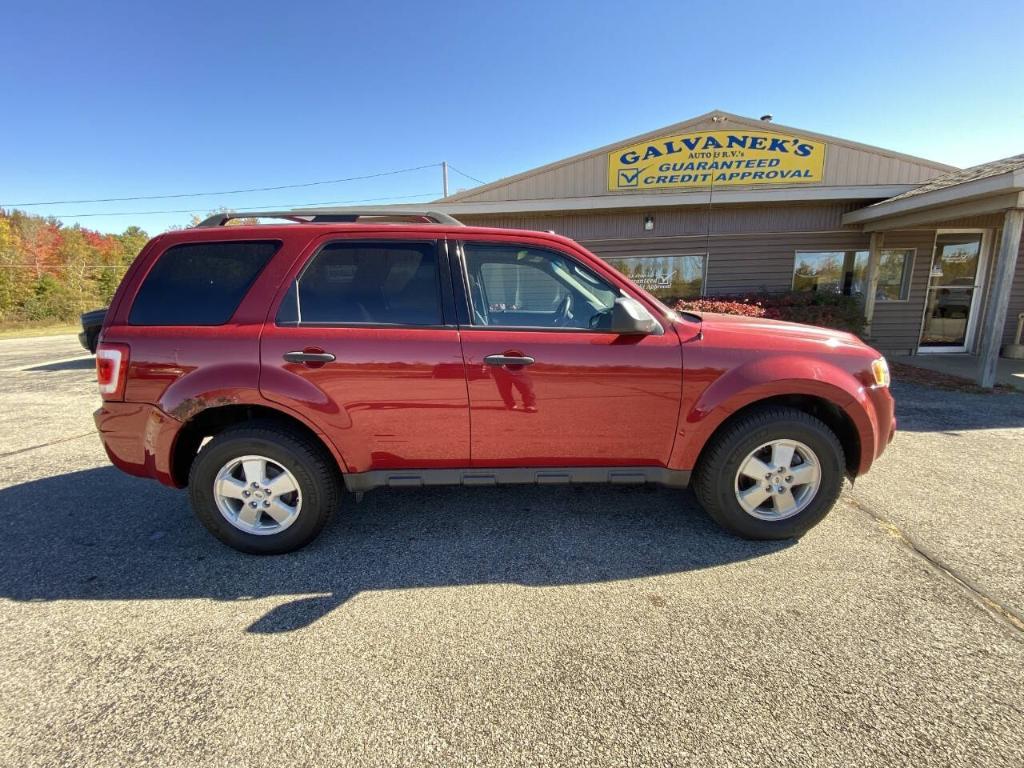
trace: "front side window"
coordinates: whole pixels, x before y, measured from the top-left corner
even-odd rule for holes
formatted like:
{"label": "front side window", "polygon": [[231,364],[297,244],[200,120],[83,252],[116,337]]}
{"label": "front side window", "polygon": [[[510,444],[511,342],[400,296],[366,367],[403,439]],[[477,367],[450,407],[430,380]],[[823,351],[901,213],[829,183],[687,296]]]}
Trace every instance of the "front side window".
{"label": "front side window", "polygon": [[373,324],[380,325],[433,326],[443,324],[436,252],[434,243],[361,243],[337,242],[328,244],[317,253],[290,289],[278,313],[278,324],[323,325]]}
{"label": "front side window", "polygon": [[568,256],[549,250],[514,245],[467,244],[464,249],[473,325],[536,328],[569,328],[602,330],[610,328],[612,308],[620,293],[616,288]]}
{"label": "front side window", "polygon": [[625,257],[606,257],[606,261],[617,270],[642,288],[660,299],[670,301],[675,299],[696,297],[703,295],[705,267],[705,254],[690,255],[645,255]]}
{"label": "front side window", "polygon": [[129,315],[129,323],[133,325],[174,326],[203,326],[224,324],[231,318],[256,278],[280,246],[278,241],[234,241],[180,244],[167,249],[148,273],[135,299]]}
{"label": "front side window", "polygon": [[[852,296],[863,296],[866,289],[867,271],[869,251],[797,252],[795,259],[793,289],[797,291],[810,291]],[[879,276],[876,301],[896,301],[908,298],[913,251],[905,249],[885,249],[880,253]]]}

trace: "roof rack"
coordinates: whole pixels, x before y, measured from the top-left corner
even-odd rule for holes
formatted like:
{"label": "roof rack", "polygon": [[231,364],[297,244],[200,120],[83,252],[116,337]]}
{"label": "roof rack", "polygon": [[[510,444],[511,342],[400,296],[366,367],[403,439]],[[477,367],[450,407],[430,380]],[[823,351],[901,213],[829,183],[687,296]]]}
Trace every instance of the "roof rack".
{"label": "roof rack", "polygon": [[361,218],[372,217],[401,218],[417,219],[428,223],[443,224],[451,226],[464,226],[461,222],[449,215],[441,212],[423,209],[397,208],[376,208],[372,209],[354,208],[310,208],[285,211],[250,211],[217,213],[200,222],[197,227],[217,227],[226,225],[229,221],[242,218],[272,218],[304,223],[353,223]]}

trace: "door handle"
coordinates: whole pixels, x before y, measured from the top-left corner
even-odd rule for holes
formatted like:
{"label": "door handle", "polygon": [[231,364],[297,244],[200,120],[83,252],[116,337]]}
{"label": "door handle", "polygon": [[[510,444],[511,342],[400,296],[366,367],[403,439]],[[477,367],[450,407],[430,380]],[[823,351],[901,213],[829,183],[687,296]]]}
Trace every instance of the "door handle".
{"label": "door handle", "polygon": [[283,355],[284,360],[291,363],[318,363],[322,364],[334,361],[336,358],[334,354],[323,352],[290,351]]}
{"label": "door handle", "polygon": [[483,357],[484,364],[495,366],[525,366],[533,364],[536,360],[532,357],[526,356],[516,356],[510,355],[497,354]]}

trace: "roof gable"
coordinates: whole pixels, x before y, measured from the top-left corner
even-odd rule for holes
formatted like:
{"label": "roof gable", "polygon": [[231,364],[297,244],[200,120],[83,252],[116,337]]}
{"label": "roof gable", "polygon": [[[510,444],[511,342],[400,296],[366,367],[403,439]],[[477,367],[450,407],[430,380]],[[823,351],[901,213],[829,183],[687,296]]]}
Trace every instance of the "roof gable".
{"label": "roof gable", "polygon": [[[607,155],[614,150],[653,139],[680,133],[728,129],[733,126],[803,137],[825,143],[829,149],[824,178],[819,186],[919,184],[954,168],[948,165],[838,138],[716,110],[699,116],[635,136],[450,196],[444,202],[476,202],[563,198],[631,194],[619,191],[609,192],[607,182]],[[663,194],[680,190],[658,190]]]}

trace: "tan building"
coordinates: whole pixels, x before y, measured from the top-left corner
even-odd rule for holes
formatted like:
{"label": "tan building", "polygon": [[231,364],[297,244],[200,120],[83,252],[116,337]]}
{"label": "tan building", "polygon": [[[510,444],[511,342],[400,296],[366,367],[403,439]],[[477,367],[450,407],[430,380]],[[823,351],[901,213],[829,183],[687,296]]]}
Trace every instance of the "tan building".
{"label": "tan building", "polygon": [[1018,260],[1024,192],[1024,155],[966,170],[854,142],[717,111],[447,197],[436,206],[468,224],[550,230],[572,237],[662,297],[798,290],[841,292],[862,297],[871,343],[888,354],[958,353],[981,356],[978,379],[990,386],[1000,345],[1012,342],[1018,313],[1024,312],[1024,259]]}

